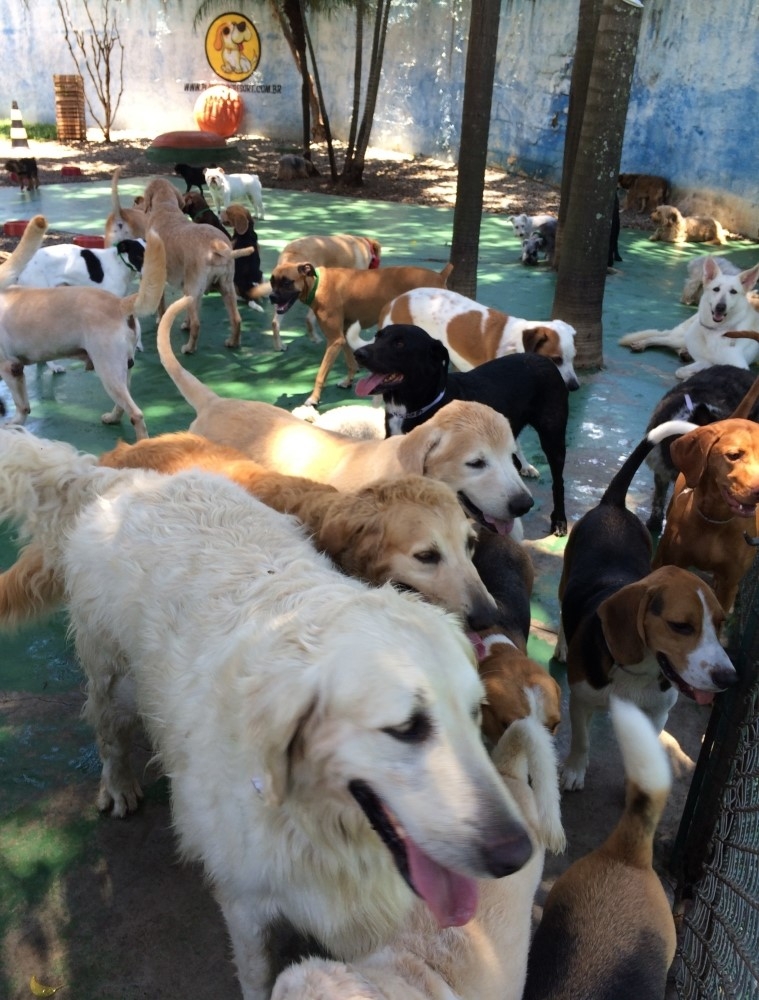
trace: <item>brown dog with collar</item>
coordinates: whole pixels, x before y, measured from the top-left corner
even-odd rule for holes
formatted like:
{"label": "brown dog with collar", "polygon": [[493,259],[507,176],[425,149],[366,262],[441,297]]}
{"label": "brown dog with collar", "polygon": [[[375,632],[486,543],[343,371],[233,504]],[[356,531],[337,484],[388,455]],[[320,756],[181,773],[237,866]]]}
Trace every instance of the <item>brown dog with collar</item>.
{"label": "brown dog with collar", "polygon": [[327,345],[311,394],[305,405],[318,405],[326,378],[339,352],[343,350],[349,374],[339,385],[345,389],[351,386],[357,370],[357,363],[344,335],[350,326],[366,329],[376,325],[383,307],[395,297],[413,288],[426,287],[444,288],[453,265],[449,263],[439,272],[417,266],[394,266],[365,271],[338,267],[317,267],[311,262],[277,264],[271,276],[271,299],[280,317],[297,301],[301,301],[312,310],[326,339]]}
{"label": "brown dog with collar", "polygon": [[671,443],[672,461],[680,471],[666,515],[666,523],[652,566],[674,565],[686,568],[692,567],[712,574],[714,591],[725,611],[732,609],[740,582],[751,566],[756,553],[756,537],[759,533],[759,424],[742,416],[751,410],[759,394],[758,378],[732,416],[689,432]]}

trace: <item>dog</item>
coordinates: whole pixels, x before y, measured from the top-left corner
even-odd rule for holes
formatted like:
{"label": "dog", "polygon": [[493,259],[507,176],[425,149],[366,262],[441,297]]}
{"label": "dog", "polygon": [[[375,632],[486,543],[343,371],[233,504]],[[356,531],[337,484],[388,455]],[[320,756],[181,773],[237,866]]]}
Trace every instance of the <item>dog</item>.
{"label": "dog", "polygon": [[271,275],[271,299],[278,316],[283,316],[298,300],[310,307],[326,339],[326,349],[311,392],[304,405],[318,406],[326,377],[342,349],[349,373],[339,384],[343,389],[351,386],[357,370],[356,360],[345,335],[349,327],[353,327],[353,336],[358,337],[360,330],[377,325],[384,306],[394,298],[404,292],[422,287],[445,288],[453,264],[448,264],[439,272],[420,267],[400,266],[363,270],[352,268],[318,267],[311,262],[277,264]]}
{"label": "dog", "polygon": [[566,1000],[569,996],[591,1000],[628,997],[638,1000],[660,1000],[666,993],[667,974],[676,953],[676,931],[671,908],[660,879],[652,867],[654,835],[670,791],[672,780],[668,757],[648,719],[633,703],[614,697],[609,701],[612,721],[622,753],[626,782],[625,809],[610,836],[595,851],[573,863],[555,882],[548,895],[531,945],[523,1000]]}
{"label": "dog", "polygon": [[177,163],[174,168],[174,174],[183,178],[185,182],[186,186],[185,194],[189,193],[193,187],[197,187],[201,193],[206,184],[204,168],[184,163]]}
{"label": "dog", "polygon": [[717,219],[706,216],[683,216],[677,207],[661,203],[650,215],[656,227],[648,240],[666,242],[675,244],[696,243],[704,243],[716,245],[728,244],[727,233]]}
{"label": "dog", "polygon": [[693,360],[677,369],[674,375],[681,380],[714,364],[729,364],[745,369],[759,357],[759,345],[749,340],[738,340],[723,336],[723,331],[744,330],[759,331],[759,314],[747,296],[759,278],[759,264],[736,275],[723,274],[712,255],[703,258],[703,292],[696,313],[671,330],[645,330],[624,335],[618,343],[639,352],[651,346],[663,346],[678,352],[686,352]]}
{"label": "dog", "polygon": [[[379,328],[392,324],[410,324],[418,326],[446,346],[452,363],[463,372],[498,357],[522,351],[551,357],[557,365],[569,389],[578,389],[579,383],[573,365],[575,354],[575,329],[561,320],[544,321],[520,319],[482,305],[458,293],[445,289],[420,288],[398,296],[383,309],[380,316]],[[361,344],[351,338],[349,343],[357,347]]]}
{"label": "dog", "polygon": [[562,787],[567,791],[583,789],[588,760],[588,729],[594,711],[607,707],[610,693],[634,701],[649,717],[660,733],[680,691],[699,704],[711,704],[716,693],[736,682],[737,674],[718,638],[726,614],[709,586],[692,573],[673,565],[651,570],[651,537],[642,522],[624,504],[632,478],[652,446],[665,438],[694,430],[694,425],[674,420],[650,431],[621,466],[597,505],[576,522],[568,537],[559,587],[561,626],[555,657],[566,661],[570,695],[571,747],[562,772]]}
{"label": "dog", "polygon": [[527,512],[534,503],[512,463],[516,445],[509,425],[504,417],[483,404],[453,401],[430,421],[406,435],[382,440],[356,440],[318,428],[271,404],[221,398],[180,365],[169,343],[171,324],[184,307],[184,299],[171,304],[158,326],[157,343],[160,360],[181,394],[197,414],[188,429],[211,440],[234,447],[269,469],[328,483],[345,491],[354,491],[378,479],[410,473],[423,474],[447,483],[478,523],[504,534],[513,528],[513,520]]}
{"label": "dog", "polygon": [[607,261],[607,270],[614,271],[616,263],[622,262],[618,242],[621,229],[619,200],[617,192],[615,190],[612,209],[609,250]]}
{"label": "dog", "polygon": [[529,715],[511,725],[493,752],[493,761],[505,785],[519,805],[534,841],[534,854],[529,863],[509,878],[480,882],[480,905],[473,919],[463,927],[441,929],[433,924],[421,902],[415,902],[410,919],[388,946],[359,961],[347,964],[313,957],[288,968],[277,978],[271,1000],[428,1000],[457,1000],[464,997],[520,1000],[526,972],[533,900],[540,879],[546,850],[558,853],[564,850],[565,840],[561,823],[555,752],[550,738],[535,717]]}
{"label": "dog", "polygon": [[244,53],[244,46],[253,36],[249,24],[244,20],[220,21],[215,34],[213,44],[214,49],[222,54],[221,68],[227,72],[237,74],[249,74],[253,68],[252,62]]}
{"label": "dog", "polygon": [[214,206],[217,212],[229,207],[232,202],[242,203],[248,201],[252,207],[256,217],[263,220],[265,216],[261,183],[258,175],[246,173],[227,174],[222,167],[210,167],[205,169],[205,177]]}
{"label": "dog", "polygon": [[18,276],[16,283],[20,286],[40,288],[64,285],[99,288],[121,298],[126,297],[135,280],[142,273],[145,251],[145,240],[124,239],[106,249],[90,249],[80,247],[72,243],[40,247]]}
{"label": "dog", "polygon": [[532,216],[525,214],[512,216],[509,220],[514,230],[516,236],[521,240],[527,239],[538,227],[546,223],[557,222],[556,217],[548,214]]}
{"label": "dog", "polygon": [[[566,431],[569,409],[567,388],[555,363],[550,359],[534,354],[512,354],[489,361],[466,372],[449,372],[449,355],[445,345],[414,325],[396,324],[381,328],[373,340],[355,351],[356,362],[372,374],[356,383],[356,394],[362,396],[381,393],[384,402],[388,435],[406,433],[426,420],[452,400],[474,400],[492,407],[507,418],[516,440],[527,424],[536,430],[551,471],[553,486],[553,510],[550,517],[551,533],[561,536],[566,535],[567,519],[565,508],[563,471],[566,454]],[[522,475],[537,476],[538,472],[518,449],[517,459]]]}
{"label": "dog", "polygon": [[[687,263],[687,273],[680,300],[684,305],[698,305],[703,291],[704,263],[705,257],[695,257]],[[720,271],[727,275],[740,275],[740,268],[724,256],[714,256],[713,260]]]}
{"label": "dog", "polygon": [[[656,405],[647,424],[646,433],[667,420],[683,419],[701,427],[730,417],[753,385],[754,375],[748,370],[739,369],[732,365],[714,365],[678,383],[666,392]],[[668,493],[678,474],[670,453],[670,441],[665,439],[653,448],[645,460],[654,474],[654,486],[651,503],[651,513],[646,523],[653,535],[661,532]],[[747,413],[748,418],[759,422],[759,403]]]}
{"label": "dog", "polygon": [[[208,224],[192,223],[183,212],[183,198],[171,182],[164,178],[157,178],[150,181],[145,190],[145,214],[151,227],[155,229],[166,246],[168,284],[183,291],[190,300],[187,307],[188,339],[182,347],[182,353],[194,353],[197,347],[200,328],[200,305],[203,294],[214,284],[218,286],[231,326],[231,334],[224,343],[227,348],[237,348],[240,344],[241,322],[234,285],[235,258],[250,251],[233,251],[230,238]],[[162,300],[160,312],[165,308]]]}
{"label": "dog", "polygon": [[[711,575],[715,595],[726,612],[732,609],[740,582],[752,565],[756,551],[755,543],[759,530],[757,507],[759,500],[759,424],[751,420],[734,416],[695,429],[672,442],[670,446],[671,458],[679,473],[667,511],[665,526],[653,560],[653,567],[670,565],[695,568]],[[757,404],[759,384],[757,380],[735,413],[750,412]]]}
{"label": "dog", "polygon": [[229,233],[221,221],[219,216],[215,213],[206,200],[202,192],[191,191],[184,195],[182,201],[182,211],[194,222],[213,226],[229,239]]}
{"label": "dog", "polygon": [[624,209],[639,212],[644,212],[666,203],[670,196],[670,187],[668,181],[663,177],[655,175],[628,173],[620,173],[618,179],[619,186],[626,191],[626,196]]}
{"label": "dog", "polygon": [[146,239],[148,224],[142,201],[131,208],[125,208],[121,204],[118,188],[121,168],[116,166],[112,175],[111,192],[111,211],[106,220],[104,232],[104,246],[107,248],[125,239]]}
{"label": "dog", "polygon": [[[381,252],[381,243],[375,239],[348,234],[340,234],[333,236],[304,236],[290,242],[280,252],[276,267],[309,261],[316,267],[347,267],[361,269],[374,269],[380,266]],[[283,351],[287,346],[281,340],[279,320],[275,311],[272,323],[272,331],[275,351]],[[307,333],[312,342],[319,342],[315,331],[316,317],[309,306],[306,321]],[[271,293],[270,282],[264,290],[267,295]]]}
{"label": "dog", "polygon": [[31,410],[24,375],[24,365],[66,357],[82,358],[98,375],[106,392],[115,404],[113,410],[102,415],[101,420],[107,424],[117,424],[126,411],[139,439],[148,436],[144,416],[129,392],[130,373],[140,341],[139,316],[154,315],[163,291],[166,272],[164,244],[154,231],[148,234],[142,278],[137,292],[123,299],[95,287],[58,286],[49,288],[12,287],[41,244],[48,224],[43,216],[32,218],[12,255],[0,268],[0,375],[7,384],[16,408],[13,423],[23,424]]}
{"label": "dog", "polygon": [[35,157],[25,157],[21,158],[14,158],[5,162],[4,169],[11,174],[14,183],[18,183],[21,191],[26,190],[30,192],[35,191],[39,188],[38,166]]}
{"label": "dog", "polygon": [[553,266],[558,222],[555,218],[536,226],[522,242],[521,259],[522,263],[529,266],[534,266],[538,264],[541,257]]}
{"label": "dog", "polygon": [[135,809],[141,791],[128,761],[132,733],[141,715],[157,758],[171,778],[172,816],[183,856],[201,862],[227,924],[243,995],[251,1000],[269,998],[273,976],[267,951],[275,930],[289,927],[338,959],[348,962],[383,946],[405,924],[417,893],[440,926],[464,925],[478,909],[478,879],[501,879],[528,864],[534,849],[519,808],[484,751],[477,723],[483,693],[469,644],[457,621],[440,609],[388,585],[375,589],[344,575],[310,545],[302,526],[257,501],[226,478],[196,471],[167,476],[145,471],[93,468],[94,459],[64,445],[17,432],[1,436],[0,508],[52,554],[66,583],[66,599],[77,652],[87,679],[86,717],[95,729],[103,766],[97,806],[118,817]]}
{"label": "dog", "polygon": [[251,248],[252,252],[247,256],[239,257],[235,260],[234,283],[237,294],[251,308],[258,311],[264,311],[257,300],[261,296],[258,291],[263,281],[258,240],[253,217],[245,206],[234,203],[221,211],[221,220],[224,225],[233,227],[232,245],[235,250]]}
{"label": "dog", "polygon": [[313,176],[320,176],[320,172],[310,159],[306,157],[294,154],[284,154],[278,161],[276,176],[276,180],[287,181],[291,181],[297,179],[307,179]]}
{"label": "dog", "polygon": [[380,407],[357,404],[342,404],[320,413],[313,407],[304,405],[296,407],[291,411],[292,415],[311,423],[318,427],[354,438],[367,440],[382,439],[386,436],[385,410]]}

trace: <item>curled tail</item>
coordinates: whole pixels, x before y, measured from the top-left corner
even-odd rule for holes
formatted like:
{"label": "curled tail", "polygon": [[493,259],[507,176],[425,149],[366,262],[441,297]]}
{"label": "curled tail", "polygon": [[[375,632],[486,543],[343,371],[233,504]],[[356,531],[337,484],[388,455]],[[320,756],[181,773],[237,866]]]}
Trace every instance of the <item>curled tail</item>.
{"label": "curled tail", "polygon": [[622,755],[627,787],[625,811],[606,843],[607,850],[631,864],[649,868],[652,862],[653,838],[668,798],[672,782],[671,770],[666,751],[661,743],[653,725],[646,715],[632,702],[613,696],[610,701],[611,718]]}
{"label": "curled tail", "polygon": [[123,315],[149,316],[157,312],[166,285],[166,254],[163,242],[154,229],[150,229],[147,235],[144,260],[139,287],[136,293],[121,300]]}
{"label": "curled tail", "polygon": [[633,451],[612,479],[599,503],[621,507],[625,506],[626,495],[630,487],[633,478],[646,456],[664,439],[684,434],[696,429],[698,425],[681,420],[671,420],[651,429]]}
{"label": "curled tail", "polygon": [[217,398],[215,394],[193,375],[181,366],[172,349],[170,337],[172,324],[179,314],[186,309],[191,300],[188,295],[172,303],[166,310],[160,321],[157,332],[157,349],[162,365],[186,401],[198,412],[202,405]]}
{"label": "curled tail", "polygon": [[0,266],[0,290],[17,282],[19,276],[41,245],[47,228],[47,221],[43,215],[37,215],[30,220],[23,233],[19,242],[9,257]]}

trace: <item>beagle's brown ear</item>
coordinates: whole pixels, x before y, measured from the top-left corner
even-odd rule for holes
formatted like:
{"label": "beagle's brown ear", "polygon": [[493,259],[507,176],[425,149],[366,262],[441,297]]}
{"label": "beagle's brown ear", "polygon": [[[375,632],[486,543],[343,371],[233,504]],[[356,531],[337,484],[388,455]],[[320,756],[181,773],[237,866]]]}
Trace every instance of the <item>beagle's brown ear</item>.
{"label": "beagle's brown ear", "polygon": [[615,662],[624,665],[639,663],[646,656],[646,648],[643,630],[643,618],[648,599],[648,587],[644,581],[637,581],[622,588],[599,605],[598,612],[605,640]]}
{"label": "beagle's brown ear", "polygon": [[675,467],[683,474],[686,484],[690,489],[696,487],[704,474],[711,449],[721,433],[720,421],[687,433],[675,439],[670,446],[670,454]]}
{"label": "beagle's brown ear", "polygon": [[539,327],[523,330],[522,340],[525,353],[537,353],[542,346],[547,342],[548,338],[544,328]]}

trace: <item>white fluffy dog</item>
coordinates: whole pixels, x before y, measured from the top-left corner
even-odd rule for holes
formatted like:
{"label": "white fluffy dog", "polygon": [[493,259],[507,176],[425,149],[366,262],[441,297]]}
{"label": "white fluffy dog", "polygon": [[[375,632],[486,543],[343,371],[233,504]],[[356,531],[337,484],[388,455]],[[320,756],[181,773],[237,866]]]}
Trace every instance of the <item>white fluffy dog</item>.
{"label": "white fluffy dog", "polygon": [[526,865],[533,850],[519,810],[484,751],[477,723],[483,692],[468,641],[457,622],[441,610],[386,586],[374,589],[340,574],[310,543],[297,522],[266,507],[230,481],[207,473],[160,474],[93,467],[96,459],[61,443],[45,442],[19,429],[0,434],[0,517],[13,518],[63,572],[76,647],[88,680],[86,715],[96,729],[103,766],[98,806],[120,816],[135,807],[141,790],[128,764],[132,731],[141,716],[163,768],[171,778],[173,817],[184,855],[202,861],[226,920],[245,1000],[266,1000],[273,977],[267,948],[282,925],[309,936],[336,958],[350,962],[386,944],[408,917],[416,892],[441,925],[464,925],[478,908],[478,878],[500,878]]}
{"label": "white fluffy dog", "polygon": [[515,232],[515,235],[521,240],[528,238],[537,227],[548,222],[555,222],[557,217],[546,214],[531,216],[523,214],[510,217],[510,222]]}
{"label": "white fluffy dog", "polygon": [[[510,724],[492,755],[498,772],[520,806],[536,846],[531,861],[513,876],[481,883],[480,905],[474,919],[463,927],[441,929],[435,926],[422,904],[417,902],[406,928],[386,947],[360,962],[349,965],[312,958],[284,971],[276,982],[271,1000],[457,1000],[461,998],[520,1000],[525,981],[534,896],[542,874],[545,851],[563,852],[565,840],[561,822],[557,767],[553,740],[534,714]],[[532,712],[539,710],[534,697],[530,694]]]}
{"label": "white fluffy dog", "polygon": [[233,202],[245,203],[246,201],[252,206],[254,217],[261,219],[265,219],[262,189],[262,185],[257,174],[227,174],[222,167],[209,167],[204,170],[204,174],[215,209],[217,213],[226,208]]}

